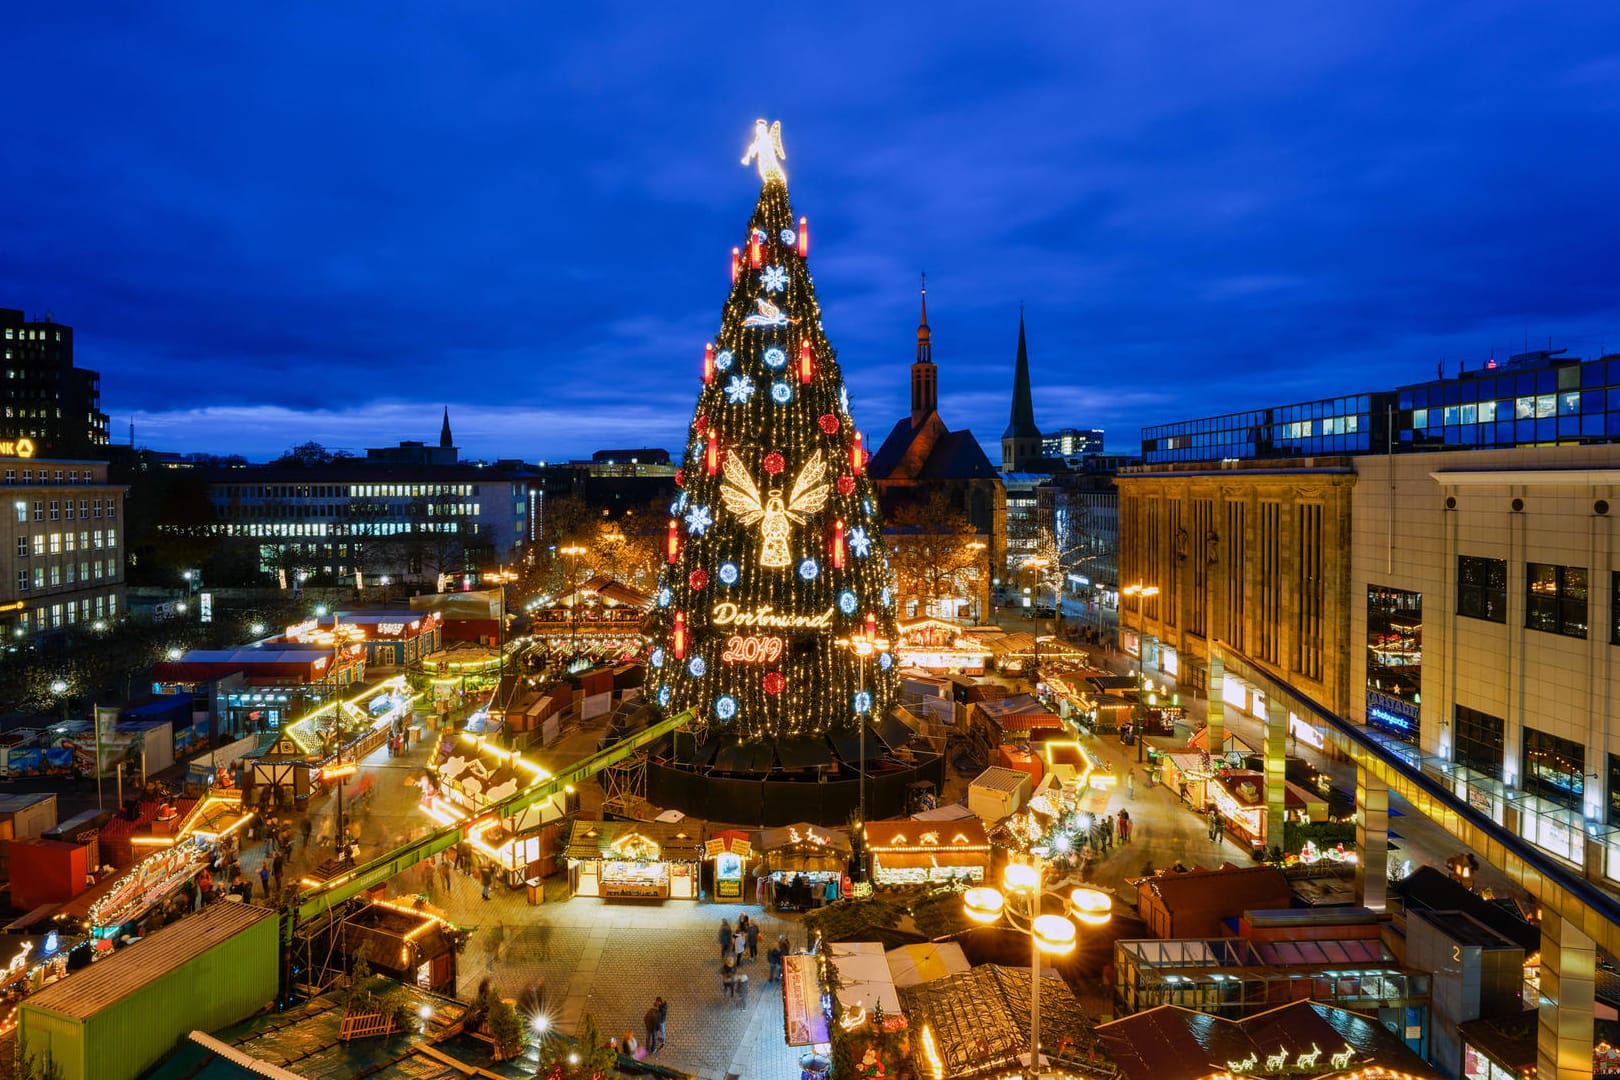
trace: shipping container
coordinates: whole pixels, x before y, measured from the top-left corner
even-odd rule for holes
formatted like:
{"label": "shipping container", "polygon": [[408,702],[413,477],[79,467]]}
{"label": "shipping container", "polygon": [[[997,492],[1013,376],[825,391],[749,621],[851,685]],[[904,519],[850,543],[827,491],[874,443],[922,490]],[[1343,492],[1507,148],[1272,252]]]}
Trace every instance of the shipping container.
{"label": "shipping container", "polygon": [[248,904],[217,902],[26,998],[19,1007],[18,1045],[36,1054],[48,1046],[64,1080],[134,1080],[162,1059],[193,1029],[219,1030],[251,1015],[272,1002],[278,986],[278,913]]}

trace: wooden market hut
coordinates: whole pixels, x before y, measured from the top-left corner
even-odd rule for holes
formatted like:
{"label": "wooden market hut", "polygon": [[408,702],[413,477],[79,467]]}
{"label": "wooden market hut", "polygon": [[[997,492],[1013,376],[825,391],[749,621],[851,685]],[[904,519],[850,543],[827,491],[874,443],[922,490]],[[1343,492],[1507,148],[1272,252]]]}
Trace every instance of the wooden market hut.
{"label": "wooden market hut", "polygon": [[575,820],[565,853],[571,895],[620,899],[699,899],[700,866],[705,854],[699,830],[693,826],[655,822]]}
{"label": "wooden market hut", "polygon": [[991,860],[991,846],[983,824],[974,817],[951,822],[920,822],[910,819],[868,822],[862,827],[872,882],[878,886],[902,887],[954,881],[982,882],[988,874]]}
{"label": "wooden market hut", "polygon": [[841,897],[843,881],[854,853],[849,836],[842,830],[801,822],[793,825],[763,830],[760,835],[760,853],[772,882],[772,893],[776,907],[781,910],[801,910],[827,901],[829,885],[835,890],[831,899]]}

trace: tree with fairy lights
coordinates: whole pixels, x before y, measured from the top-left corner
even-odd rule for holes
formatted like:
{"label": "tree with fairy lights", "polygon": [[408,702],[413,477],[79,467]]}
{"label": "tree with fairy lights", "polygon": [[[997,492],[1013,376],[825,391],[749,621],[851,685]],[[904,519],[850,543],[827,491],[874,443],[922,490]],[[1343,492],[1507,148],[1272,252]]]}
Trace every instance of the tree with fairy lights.
{"label": "tree with fairy lights", "polygon": [[[649,653],[653,699],[669,714],[689,709],[745,742],[853,728],[857,716],[881,716],[898,698],[892,573],[882,540],[877,501],[835,353],[823,330],[819,305],[807,264],[808,226],[789,206],[779,125],[760,123],[745,164],[757,157],[762,187],[742,245],[732,251],[732,286],[715,339],[704,351],[701,387],[668,524]],[[862,637],[877,647],[840,648]]]}

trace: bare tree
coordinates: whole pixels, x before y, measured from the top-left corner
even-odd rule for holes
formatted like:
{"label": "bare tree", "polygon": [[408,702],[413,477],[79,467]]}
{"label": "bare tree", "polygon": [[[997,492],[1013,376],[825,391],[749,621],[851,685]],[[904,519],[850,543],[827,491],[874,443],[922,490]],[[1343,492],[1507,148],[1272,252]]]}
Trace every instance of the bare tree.
{"label": "bare tree", "polygon": [[945,601],[973,597],[977,604],[988,569],[988,551],[985,539],[972,525],[948,489],[936,489],[924,500],[904,502],[892,510],[885,531],[903,610],[913,600],[921,613],[937,613]]}

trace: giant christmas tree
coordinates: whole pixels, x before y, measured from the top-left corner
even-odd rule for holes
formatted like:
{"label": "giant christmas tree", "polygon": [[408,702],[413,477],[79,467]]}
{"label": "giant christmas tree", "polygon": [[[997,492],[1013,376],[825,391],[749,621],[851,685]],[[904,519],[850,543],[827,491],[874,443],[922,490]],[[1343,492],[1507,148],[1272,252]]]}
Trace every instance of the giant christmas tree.
{"label": "giant christmas tree", "polygon": [[[855,726],[857,716],[882,716],[897,699],[893,586],[874,492],[834,351],[824,333],[808,262],[808,222],[795,218],[788,197],[779,129],[760,121],[745,164],[757,156],[762,188],[742,244],[732,252],[732,286],[715,339],[704,351],[700,391],[670,519],[650,652],[652,695],[666,713],[690,709],[712,729],[745,741],[822,733]],[[876,637],[879,645],[863,658],[851,643]]]}

